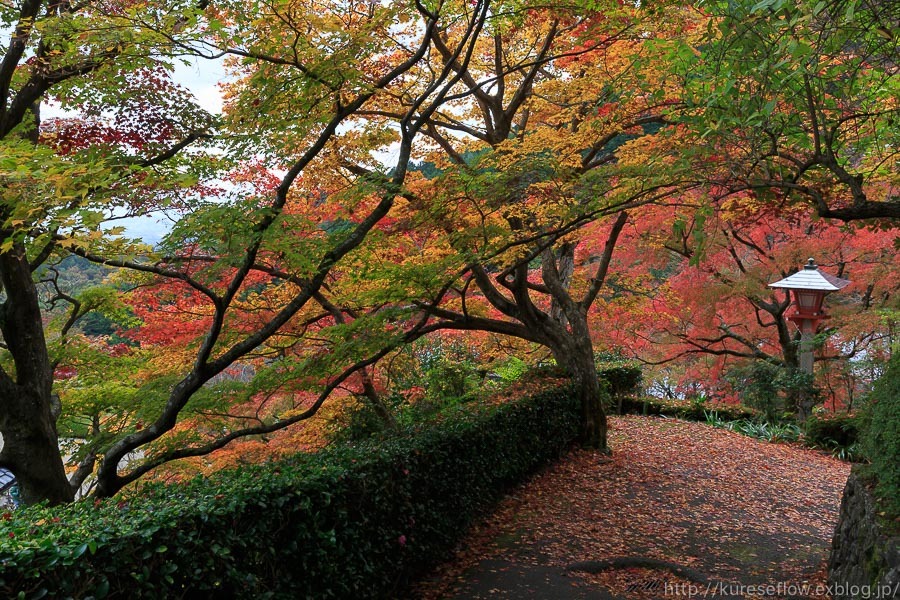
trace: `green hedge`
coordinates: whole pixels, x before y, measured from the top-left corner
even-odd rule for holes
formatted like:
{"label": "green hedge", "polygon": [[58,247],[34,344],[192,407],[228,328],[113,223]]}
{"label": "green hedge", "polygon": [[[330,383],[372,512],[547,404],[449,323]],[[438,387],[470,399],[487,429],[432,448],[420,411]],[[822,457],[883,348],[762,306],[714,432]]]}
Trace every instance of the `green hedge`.
{"label": "green hedge", "polygon": [[810,445],[819,446],[825,448],[833,446],[838,447],[848,447],[858,442],[859,438],[859,424],[857,416],[844,413],[823,413],[810,416],[803,424],[806,440]]}
{"label": "green hedge", "polygon": [[609,392],[615,399],[626,395],[635,394],[639,391],[642,378],[642,369],[637,365],[624,361],[608,361],[598,363],[597,370],[599,380],[606,382]]}
{"label": "green hedge", "polygon": [[900,352],[895,352],[884,374],[876,382],[873,390],[869,397],[870,401],[868,421],[862,435],[864,452],[871,462],[869,470],[876,478],[876,491],[886,513],[893,517],[900,517]]}
{"label": "green hedge", "polygon": [[707,421],[707,413],[715,412],[720,420],[731,421],[746,419],[752,420],[760,418],[760,412],[742,405],[709,405],[705,403],[698,402],[667,400],[650,397],[641,398],[625,398],[621,405],[621,414],[661,415],[695,421]]}
{"label": "green hedge", "polygon": [[468,526],[507,489],[537,468],[560,455],[578,433],[577,406],[569,389],[555,389],[509,404],[477,408],[468,404],[439,422],[396,439],[335,448],[266,465],[225,472],[177,486],[147,486],[139,497],[94,503],[84,502],[56,509],[31,508],[2,515],[0,522],[0,598],[62,597],[342,598],[390,597],[413,576],[448,554]]}

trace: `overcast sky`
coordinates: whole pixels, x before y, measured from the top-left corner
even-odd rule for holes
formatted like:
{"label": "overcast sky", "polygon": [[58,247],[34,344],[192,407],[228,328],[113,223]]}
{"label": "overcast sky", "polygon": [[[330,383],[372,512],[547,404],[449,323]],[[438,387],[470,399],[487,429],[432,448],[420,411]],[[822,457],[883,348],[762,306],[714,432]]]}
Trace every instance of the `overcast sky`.
{"label": "overcast sky", "polygon": [[[205,61],[195,61],[190,65],[177,63],[174,72],[175,81],[191,91],[200,106],[212,113],[222,113],[222,95],[217,84],[225,78],[225,71],[220,61]],[[171,220],[164,214],[124,219],[109,223],[109,226],[122,226],[126,228],[125,236],[139,238],[150,244],[157,244],[171,227]],[[62,114],[51,106],[42,111],[42,116],[58,116]]]}
{"label": "overcast sky", "polygon": [[175,81],[190,90],[194,95],[201,107],[212,113],[220,113],[222,109],[222,97],[217,83],[224,80],[226,76],[221,61],[211,61],[205,60],[201,62],[196,61],[191,65],[185,65],[179,62],[176,66],[174,74]]}

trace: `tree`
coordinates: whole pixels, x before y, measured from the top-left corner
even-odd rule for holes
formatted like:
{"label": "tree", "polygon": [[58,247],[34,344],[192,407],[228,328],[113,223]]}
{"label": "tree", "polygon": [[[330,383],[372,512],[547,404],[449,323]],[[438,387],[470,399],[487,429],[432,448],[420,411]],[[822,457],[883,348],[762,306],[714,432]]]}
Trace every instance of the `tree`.
{"label": "tree", "polygon": [[[99,111],[109,109],[119,115],[135,113],[128,110],[127,93],[143,92],[149,105],[166,94],[150,83],[160,63],[153,49],[169,47],[171,39],[140,27],[140,20],[162,8],[139,5],[98,7],[57,2],[25,1],[4,8],[0,17],[9,36],[0,65],[0,141],[3,151],[0,167],[4,183],[0,208],[0,331],[3,340],[0,355],[0,431],[5,438],[0,463],[16,473],[25,503],[46,500],[55,503],[71,500],[73,491],[66,478],[59,452],[56,425],[60,403],[52,391],[54,364],[44,332],[35,274],[53,255],[82,247],[98,237],[103,213],[117,206],[133,211],[141,211],[141,199],[130,193],[139,182],[154,191],[156,201],[164,201],[182,179],[167,160],[197,140],[206,124],[201,113],[185,104],[180,113],[167,115],[165,126],[150,113],[122,128],[123,139],[106,139],[99,134],[90,150],[55,147],[40,119],[40,104],[51,93],[66,107],[79,103]],[[131,248],[120,239],[108,242],[112,252],[128,252]],[[169,7],[174,15],[190,7],[176,5]],[[152,122],[157,134],[148,138],[146,126]]]}
{"label": "tree", "polygon": [[[597,377],[588,314],[601,293],[618,239],[631,209],[668,195],[677,183],[644,185],[651,155],[665,159],[669,142],[656,135],[666,123],[666,110],[679,103],[650,44],[644,42],[649,25],[638,10],[605,5],[596,12],[525,9],[512,26],[506,20],[488,21],[485,37],[468,69],[454,63],[438,42],[440,63],[431,69],[451,67],[462,79],[453,105],[449,103],[430,118],[424,133],[433,142],[434,152],[421,156],[438,176],[410,181],[400,216],[417,235],[415,244],[396,242],[392,249],[405,269],[384,278],[385,288],[400,278],[408,288],[393,302],[410,304],[409,288],[419,286],[414,304],[429,320],[416,334],[441,329],[480,331],[516,337],[548,348],[557,362],[572,375],[582,401],[582,443],[607,450],[605,410]],[[688,15],[675,11],[666,17],[671,21],[690,22]],[[654,42],[664,47],[667,39],[660,33]],[[430,257],[427,271],[422,256]],[[452,40],[452,30],[441,34]]]}
{"label": "tree", "polygon": [[[359,120],[345,132],[339,133],[366,104],[393,85],[403,86],[402,76],[428,52],[437,22],[446,16],[419,4],[378,7],[334,6],[332,11],[288,1],[248,19],[244,5],[115,8],[109,16],[66,5],[26,3],[3,64],[5,133],[23,131],[26,111],[59,81],[78,80],[58,93],[67,105],[85,107],[99,96],[103,108],[119,100],[174,123],[177,112],[149,87],[144,101],[118,92],[136,66],[161,66],[155,57],[182,54],[237,57],[220,143],[243,156],[256,155],[283,173],[275,186],[261,195],[243,194],[238,186],[224,203],[185,203],[189,214],[169,242],[189,251],[160,256],[130,256],[122,244],[101,234],[97,211],[78,210],[103,201],[121,205],[128,183],[120,178],[142,172],[141,189],[156,190],[162,166],[169,164],[204,133],[192,130],[177,142],[145,148],[127,139],[106,140],[84,151],[97,162],[80,165],[59,147],[40,143],[36,123],[29,139],[6,136],[4,148],[18,151],[15,174],[23,184],[5,196],[0,271],[6,296],[0,321],[12,370],[3,370],[4,397],[14,398],[0,415],[0,426],[6,441],[1,460],[18,475],[25,502],[71,500],[73,489],[63,474],[53,412],[53,371],[32,272],[54,252],[71,252],[91,261],[169,279],[202,296],[210,318],[187,369],[156,380],[158,402],[143,406],[144,419],[134,420],[92,439],[84,468],[90,470],[97,459],[95,495],[107,497],[160,465],[179,458],[207,454],[240,437],[279,430],[308,416],[295,414],[259,425],[233,428],[193,446],[178,427],[181,413],[212,379],[274,337],[314,298],[337,263],[358,247],[390,209],[405,177],[412,140],[456,80],[451,70],[433,73],[405,117],[387,125]],[[388,178],[373,184],[360,178],[343,199],[354,197],[353,216],[338,230],[307,222],[286,208],[303,195],[301,175],[312,166],[322,168],[342,142],[361,144],[357,156],[395,138],[399,143],[399,161]],[[279,301],[253,332],[232,327],[260,273],[279,280]],[[466,32],[450,52],[462,65],[487,9],[480,1],[460,13]],[[398,41],[390,29],[397,19],[409,23],[411,34]],[[65,181],[57,182],[47,163],[36,166],[44,158],[65,166]],[[82,190],[77,199],[53,204],[56,190]],[[135,451],[156,442],[159,448],[141,461],[128,459]],[[300,232],[289,249],[281,237],[286,229],[300,224]],[[99,149],[112,147],[113,166],[97,159]],[[79,37],[84,30],[99,36],[96,49]],[[27,46],[34,49],[39,60],[20,62]],[[115,181],[120,195],[100,193]],[[32,25],[47,10],[46,23],[34,29]],[[41,200],[37,214],[30,213],[33,197]],[[167,434],[175,443],[159,445]]]}
{"label": "tree", "polygon": [[[654,219],[651,210],[644,211],[645,222],[621,242],[621,252],[642,267],[616,283],[624,293],[619,311],[624,311],[627,302],[638,302],[638,309],[627,313],[625,328],[636,340],[652,340],[652,346],[617,338],[617,342],[650,362],[679,363],[685,368],[682,381],[696,386],[692,390],[713,398],[751,397],[755,389],[781,381],[775,389],[788,390],[785,409],[807,415],[811,406],[798,404],[803,397],[799,364],[799,333],[786,317],[793,302],[785,293],[767,288],[768,284],[793,272],[810,255],[828,272],[852,279],[852,286],[828,298],[830,319],[819,329],[817,382],[831,407],[846,406],[871,383],[871,378],[849,380],[861,359],[883,358],[890,348],[890,330],[883,311],[895,306],[897,294],[896,257],[891,239],[876,229],[849,228],[810,218],[804,206],[773,207],[767,201],[747,196],[716,205],[658,208]],[[834,385],[839,371],[846,380],[839,388]],[[675,229],[660,228],[659,222],[677,223]],[[656,277],[640,277],[655,265]],[[774,403],[779,395],[768,393],[769,401]]]}
{"label": "tree", "polygon": [[690,66],[685,98],[695,117],[687,120],[714,155],[712,162],[701,157],[695,167],[725,191],[767,190],[776,202],[791,198],[810,207],[821,217],[846,221],[900,218],[900,204],[896,178],[898,102],[897,68],[900,63],[900,40],[896,35],[900,14],[886,3],[868,0],[840,0],[789,2],[774,0],[759,2],[702,3],[712,16],[707,41]]}
{"label": "tree", "polygon": [[[762,293],[768,277],[786,274],[810,256],[822,256],[822,264],[861,273],[859,293],[822,331],[825,362],[840,365],[843,392],[835,386],[835,369],[820,369],[819,382],[828,389],[833,405],[848,401],[859,391],[852,375],[858,357],[880,355],[890,330],[872,304],[873,297],[892,297],[890,239],[878,232],[896,227],[896,103],[897,14],[880,3],[837,0],[833,2],[702,3],[709,18],[704,38],[672,48],[673,77],[681,77],[684,110],[669,114],[680,133],[682,179],[692,180],[703,193],[681,196],[692,211],[643,212],[648,230],[638,234],[641,241],[657,239],[638,254],[658,271],[643,280],[634,272],[622,279],[626,294],[617,302],[631,337],[602,335],[609,341],[666,361],[674,355],[655,352],[661,330],[676,336],[678,350],[695,359],[681,362],[680,379],[695,391],[716,395],[729,392],[723,378],[726,366],[746,360],[764,360],[796,374],[797,342],[784,317],[789,304],[787,298]],[[796,205],[829,219],[866,223],[851,232],[823,222],[806,222]],[[814,236],[801,257],[791,255],[784,235],[796,240]],[[862,263],[854,268],[830,243],[839,240],[846,251],[853,247]],[[882,266],[869,270],[867,251],[875,252]],[[627,234],[621,252],[631,254]],[[633,306],[652,306],[641,316]],[[883,283],[883,295],[870,293]],[[890,299],[879,308],[891,310]],[[671,179],[672,169],[660,175]]]}

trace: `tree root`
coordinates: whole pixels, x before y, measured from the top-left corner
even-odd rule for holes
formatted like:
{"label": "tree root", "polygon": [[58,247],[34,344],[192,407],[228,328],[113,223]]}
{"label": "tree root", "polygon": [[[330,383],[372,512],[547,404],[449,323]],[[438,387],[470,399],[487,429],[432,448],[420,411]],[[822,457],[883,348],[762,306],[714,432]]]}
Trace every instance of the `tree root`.
{"label": "tree root", "polygon": [[700,572],[686,566],[663,560],[646,557],[632,556],[625,556],[597,561],[586,561],[572,564],[567,567],[567,571],[579,571],[594,574],[610,569],[633,568],[644,568],[658,570],[666,570],[677,576],[699,584],[707,584],[712,581]]}
{"label": "tree root", "polygon": [[566,567],[566,571],[596,574],[609,569],[638,568],[667,571],[676,576],[701,586],[717,600],[739,599],[744,596],[735,596],[725,593],[732,584],[711,579],[699,571],[683,565],[665,560],[636,556],[623,556],[604,560],[594,561],[585,561],[571,564]]}

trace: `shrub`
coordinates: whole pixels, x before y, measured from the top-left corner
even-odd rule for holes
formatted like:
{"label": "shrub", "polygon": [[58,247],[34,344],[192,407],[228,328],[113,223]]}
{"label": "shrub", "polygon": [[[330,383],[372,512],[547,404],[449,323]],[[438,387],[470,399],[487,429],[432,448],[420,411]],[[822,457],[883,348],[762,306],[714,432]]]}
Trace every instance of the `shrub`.
{"label": "shrub", "polygon": [[854,460],[859,458],[860,419],[858,416],[845,413],[821,413],[810,416],[803,425],[805,443],[810,446],[830,451],[837,457],[846,460]]}
{"label": "shrub", "polygon": [[607,383],[610,394],[615,398],[636,393],[639,391],[642,378],[642,370],[638,364],[624,359],[608,358],[597,363],[598,378]]}
{"label": "shrub", "polygon": [[882,502],[886,512],[893,516],[900,516],[900,353],[895,352],[881,378],[877,381],[869,398],[870,404],[868,422],[863,431],[862,437],[864,453],[871,462],[870,471],[876,479],[876,491]]}
{"label": "shrub", "polygon": [[494,373],[503,381],[508,383],[516,381],[522,378],[525,374],[529,372],[529,367],[527,363],[515,356],[512,356],[501,363],[497,364],[494,368]]}
{"label": "shrub", "polygon": [[811,407],[820,392],[814,387],[812,376],[801,371],[788,369],[781,365],[763,361],[753,361],[748,364],[733,368],[726,374],[726,378],[738,393],[741,402],[764,413],[767,422],[778,422],[797,411],[806,411],[807,407],[800,407],[801,399]]}
{"label": "shrub", "polygon": [[424,384],[427,398],[438,407],[442,402],[464,399],[477,390],[482,379],[478,365],[478,355],[473,349],[459,341],[445,341],[439,340],[422,346],[416,352],[421,379],[414,384],[419,385]]}
{"label": "shrub", "polygon": [[508,404],[458,407],[438,422],[384,441],[342,445],[264,465],[228,471],[180,485],[148,485],[135,497],[52,508],[34,507],[4,514],[0,520],[0,597],[17,598],[59,597],[350,598],[390,597],[407,579],[446,555],[476,517],[508,488],[538,467],[559,455],[578,434],[577,405],[569,389],[554,389]]}
{"label": "shrub", "polygon": [[448,356],[444,356],[429,367],[426,372],[425,385],[427,397],[434,402],[438,403],[465,398],[477,390],[481,379],[476,363],[467,360],[457,361]]}
{"label": "shrub", "polygon": [[661,415],[695,421],[706,421],[709,410],[715,410],[720,420],[731,421],[744,419],[751,420],[759,419],[759,412],[742,405],[719,405],[712,407],[705,403],[689,401],[668,400],[651,397],[644,397],[640,398],[625,398],[621,404],[623,414]]}

